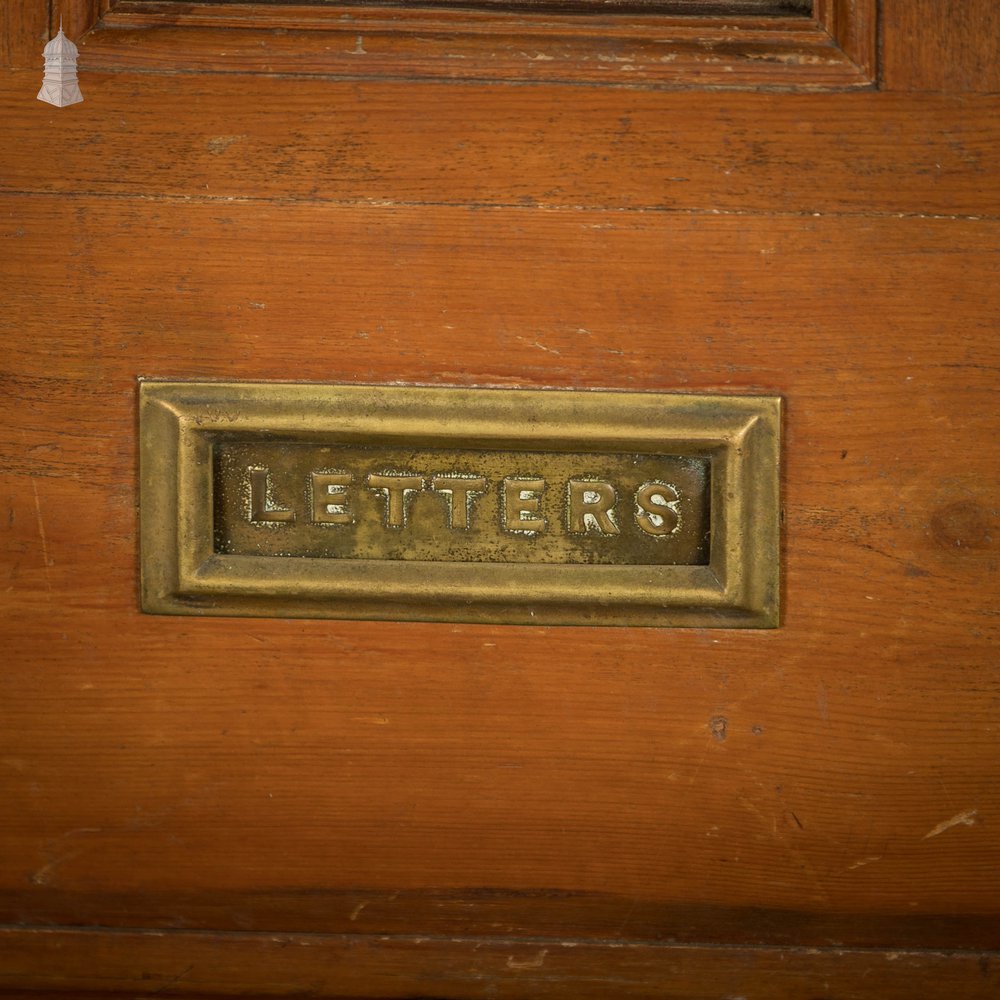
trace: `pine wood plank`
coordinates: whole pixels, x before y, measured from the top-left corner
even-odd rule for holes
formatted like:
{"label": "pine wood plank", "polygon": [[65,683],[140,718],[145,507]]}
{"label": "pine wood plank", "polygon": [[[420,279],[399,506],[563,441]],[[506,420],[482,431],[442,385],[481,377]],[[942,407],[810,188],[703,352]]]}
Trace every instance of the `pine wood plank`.
{"label": "pine wood plank", "polygon": [[611,987],[617,997],[691,999],[729,996],[790,1000],[812,994],[818,983],[836,981],[837,996],[849,1000],[910,1000],[915,994],[933,1000],[959,995],[970,1000],[993,998],[1000,983],[997,953],[871,952],[840,949],[785,950],[679,946],[619,945],[574,941],[307,936],[283,934],[237,935],[73,932],[60,930],[0,931],[0,954],[10,985],[26,989],[99,989],[102,995],[161,996],[288,996],[402,998],[415,996],[410,969],[420,968],[420,995],[467,1000],[475,998],[605,1000]]}
{"label": "pine wood plank", "polygon": [[48,38],[49,18],[49,0],[13,0],[0,6],[0,67],[9,69],[29,67],[37,70],[40,77],[43,66],[42,50]]}
{"label": "pine wood plank", "polygon": [[[7,920],[44,920],[366,930],[432,925],[449,934],[499,923],[508,933],[689,936],[712,924],[735,940],[969,945],[997,935],[1000,859],[989,821],[999,803],[991,744],[1000,679],[995,664],[997,385],[995,223],[953,220],[195,202],[62,195],[10,197],[2,234],[17,250],[5,256],[8,414],[1,457],[8,561],[2,687],[4,777],[14,819],[5,826],[0,872]],[[779,391],[787,397],[785,623],[773,634],[174,619],[138,615],[135,577],[134,378],[140,375]]]}
{"label": "pine wood plank", "polygon": [[570,91],[557,87],[529,88],[324,82],[244,77],[178,77],[101,75],[89,70],[83,77],[87,101],[68,110],[25,107],[25,91],[36,84],[19,73],[0,80],[0,107],[9,139],[0,190],[133,195],[189,199],[256,198],[295,202],[410,203],[612,208],[630,210],[767,211],[781,213],[893,213],[989,216],[1000,215],[1000,189],[995,182],[1000,144],[1000,98],[920,98],[883,94],[805,95]]}
{"label": "pine wood plank", "polygon": [[883,54],[883,80],[886,87],[893,90],[984,93],[1000,91],[1000,7],[991,0],[969,0],[956,4],[932,0],[884,0],[882,8]]}

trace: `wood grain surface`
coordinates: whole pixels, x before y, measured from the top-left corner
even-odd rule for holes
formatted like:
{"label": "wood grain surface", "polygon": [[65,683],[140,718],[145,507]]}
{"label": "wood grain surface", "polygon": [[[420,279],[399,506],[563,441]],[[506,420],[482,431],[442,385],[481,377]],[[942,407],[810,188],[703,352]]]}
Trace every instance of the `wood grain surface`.
{"label": "wood grain surface", "polygon": [[872,87],[872,82],[821,28],[725,32],[714,38],[685,24],[665,32],[665,41],[647,38],[643,25],[612,23],[585,31],[568,15],[510,34],[497,24],[468,32],[467,23],[475,17],[504,16],[443,11],[430,16],[418,9],[406,14],[404,30],[375,7],[323,31],[276,30],[256,24],[249,27],[211,28],[150,23],[147,17],[115,14],[104,29],[91,35],[84,44],[87,64],[98,71],[181,72],[298,76],[331,79],[375,79],[594,85],[628,89],[702,86],[720,89],[779,88],[810,91]]}
{"label": "wood grain surface", "polygon": [[60,22],[62,22],[65,34],[71,39],[75,41],[94,26],[101,14],[109,10],[110,0],[54,0],[50,5],[50,33],[54,34],[58,30]]}
{"label": "wood grain surface", "polygon": [[[0,75],[0,289],[0,645],[0,990],[88,994],[512,997],[975,997],[995,995],[1000,919],[997,756],[998,382],[998,97],[987,94],[877,93],[802,95],[395,83],[131,72],[81,74],[85,103],[61,111],[35,101],[40,72]],[[137,589],[136,380],[139,376],[779,393],[785,398],[783,624],[776,632],[556,628],[281,620],[180,619],[140,615]]]}
{"label": "wood grain surface", "polygon": [[996,93],[1000,90],[1000,7],[991,0],[976,0],[970,3],[951,4],[940,0],[882,0],[883,84],[889,89],[914,92],[921,91]]}
{"label": "wood grain surface", "polygon": [[820,0],[818,16],[764,17],[735,13],[720,16],[703,7],[696,17],[622,11],[606,5],[585,15],[562,12],[551,5],[536,10],[450,9],[450,2],[422,6],[360,5],[340,9],[325,5],[193,4],[120,0],[88,40],[87,61],[96,68],[224,73],[243,72],[339,77],[583,83],[624,87],[708,86],[730,88],[761,86],[810,89],[869,87],[873,84],[877,12],[874,0]]}
{"label": "wood grain surface", "polygon": [[1000,143],[1000,97],[864,94],[680,93],[621,92],[604,89],[315,81],[246,77],[89,74],[85,74],[86,100],[68,113],[32,103],[38,82],[29,72],[0,79],[0,108],[11,150],[0,173],[0,192],[135,197],[145,202],[261,200],[278,204],[443,205],[540,210],[594,208],[626,211],[723,213],[905,215],[996,217],[1000,214],[1000,187],[995,182]]}
{"label": "wood grain surface", "polygon": [[44,64],[42,50],[49,36],[49,12],[47,0],[21,0],[0,5],[0,67],[22,68],[27,67],[38,68],[39,82]]}
{"label": "wood grain surface", "polygon": [[[457,938],[451,939],[275,934],[213,934],[97,933],[60,930],[0,932],[0,961],[23,970],[26,989],[17,1000],[33,1000],[41,995],[51,1000],[94,1000],[95,996],[178,997],[194,1000],[233,995],[258,999],[277,996],[412,998],[416,995],[444,1000],[605,1000],[609,996],[648,1000],[704,1000],[739,996],[751,1000],[799,1000],[804,996],[832,995],[822,984],[836,984],[836,996],[845,1000],[909,1000],[916,995],[934,1000],[946,997],[939,984],[948,980],[965,1000],[993,1000],[1000,985],[997,953],[895,952],[885,953],[840,949],[749,949],[653,945],[637,942],[610,948],[585,941],[533,939]],[[66,981],[79,982],[82,992],[64,993]]]}

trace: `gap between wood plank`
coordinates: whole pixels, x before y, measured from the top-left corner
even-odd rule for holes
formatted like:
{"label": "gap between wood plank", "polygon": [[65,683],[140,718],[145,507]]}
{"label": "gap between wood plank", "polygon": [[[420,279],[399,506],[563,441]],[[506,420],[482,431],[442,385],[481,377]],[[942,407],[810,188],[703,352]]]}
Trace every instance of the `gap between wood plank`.
{"label": "gap between wood plank", "polygon": [[284,942],[300,939],[358,944],[374,942],[422,945],[449,944],[505,947],[510,946],[625,949],[644,948],[666,951],[747,951],[801,955],[850,955],[869,956],[890,955],[896,957],[979,957],[1000,958],[1000,949],[956,949],[864,946],[759,944],[736,944],[724,942],[687,942],[632,938],[569,938],[538,936],[478,936],[383,933],[353,934],[310,931],[251,931],[216,929],[125,927],[97,925],[34,925],[0,924],[0,934],[56,934],[127,936],[140,935],[153,938],[174,937],[218,937],[233,940]]}
{"label": "gap between wood plank", "polygon": [[485,210],[559,213],[566,212],[611,215],[632,215],[655,214],[715,217],[871,219],[929,221],[982,222],[988,223],[1000,221],[1000,216],[882,211],[826,211],[751,209],[711,209],[676,207],[659,205],[610,207],[601,205],[506,202],[481,202],[415,201],[380,199],[277,198],[202,195],[194,196],[82,191],[0,189],[0,197],[26,197],[57,198],[67,200],[92,199],[190,205],[217,205],[224,204],[253,206],[298,207],[316,206],[349,209],[449,209],[479,211]]}

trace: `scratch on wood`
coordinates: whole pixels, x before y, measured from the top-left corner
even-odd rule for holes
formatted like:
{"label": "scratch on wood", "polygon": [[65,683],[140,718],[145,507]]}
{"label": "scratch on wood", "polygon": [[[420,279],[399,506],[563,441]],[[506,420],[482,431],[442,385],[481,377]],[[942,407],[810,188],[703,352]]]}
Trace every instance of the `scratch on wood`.
{"label": "scratch on wood", "polygon": [[522,342],[527,343],[531,346],[545,352],[560,356],[562,352],[556,349],[548,347],[538,341],[529,341],[523,337],[518,337]]}
{"label": "scratch on wood", "polygon": [[46,584],[50,599],[52,596],[52,588],[49,571],[49,556],[43,518],[40,506],[40,501],[36,483],[34,478],[31,478],[31,483],[42,550]]}
{"label": "scratch on wood", "polygon": [[863,858],[848,866],[849,871],[855,870],[880,860],[882,856],[871,856],[869,857]]}
{"label": "scratch on wood", "polygon": [[206,144],[208,151],[213,154],[219,154],[225,152],[231,145],[247,138],[246,134],[238,135],[222,135],[216,136],[208,140]]}
{"label": "scratch on wood", "polygon": [[824,683],[820,680],[817,691],[817,706],[819,715],[823,722],[829,724],[830,718],[829,713],[827,689]]}
{"label": "scratch on wood", "polygon": [[631,904],[620,925],[617,932],[619,936],[623,935],[625,928],[632,916],[638,903],[638,898],[633,898]]}
{"label": "scratch on wood", "polygon": [[76,850],[53,858],[39,869],[27,878],[32,885],[43,886],[50,884],[53,875],[60,866],[75,859],[85,852],[82,850]]}
{"label": "scratch on wood", "polygon": [[534,958],[522,961],[515,960],[514,956],[508,956],[506,963],[507,968],[514,970],[524,970],[539,969],[544,965],[545,959],[548,953],[548,949],[542,949]]}
{"label": "scratch on wood", "polygon": [[165,992],[191,973],[195,966],[191,964],[180,972],[151,994],[152,996],[156,996]]}
{"label": "scratch on wood", "polygon": [[937,836],[951,828],[960,825],[969,826],[973,826],[976,822],[979,810],[973,809],[958,814],[947,820],[943,821],[926,834],[923,839],[929,839]]}

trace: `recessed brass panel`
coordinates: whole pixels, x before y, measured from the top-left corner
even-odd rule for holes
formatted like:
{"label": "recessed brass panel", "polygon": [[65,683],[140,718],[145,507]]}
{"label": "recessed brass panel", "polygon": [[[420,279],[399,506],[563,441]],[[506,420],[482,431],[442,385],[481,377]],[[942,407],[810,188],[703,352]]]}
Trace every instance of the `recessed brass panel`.
{"label": "recessed brass panel", "polygon": [[[213,504],[216,553],[321,558],[508,564],[705,565],[709,560],[709,458],[632,454],[591,454],[574,452],[415,448],[258,440],[217,436],[213,450]],[[652,512],[636,505],[635,494],[646,484],[663,484],[661,489],[646,488]],[[252,509],[260,496],[281,512]],[[396,487],[396,518],[387,494]]]}
{"label": "recessed brass panel", "polygon": [[142,381],[140,385],[142,608],[153,613],[410,619],[525,623],[772,627],[778,623],[778,473],[780,402],[776,397],[600,392]]}

